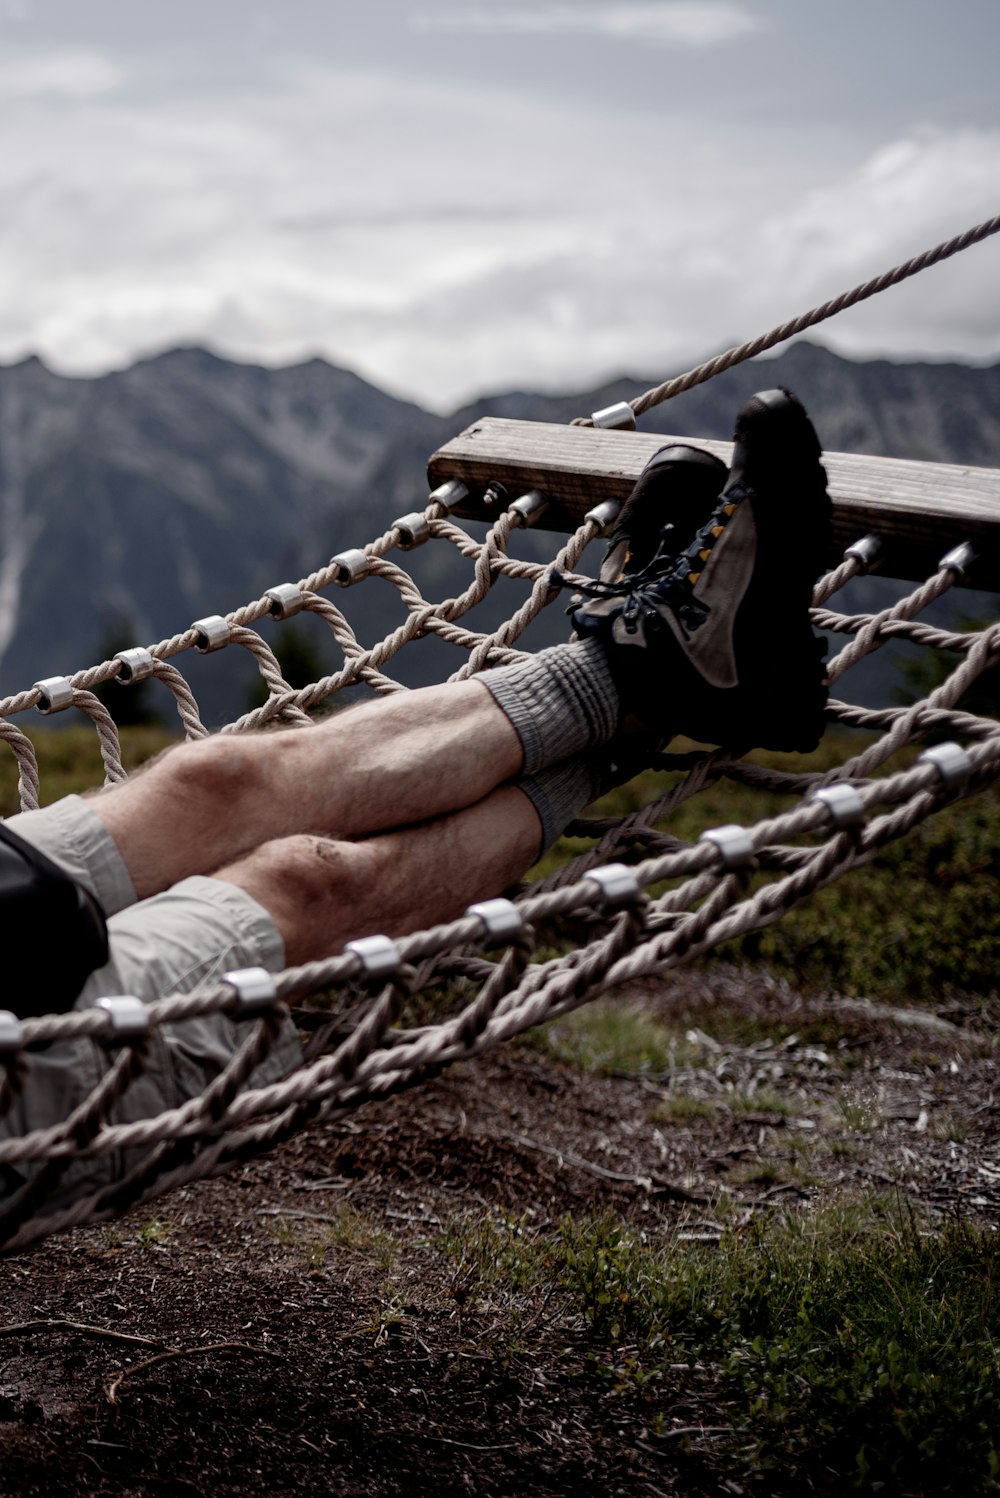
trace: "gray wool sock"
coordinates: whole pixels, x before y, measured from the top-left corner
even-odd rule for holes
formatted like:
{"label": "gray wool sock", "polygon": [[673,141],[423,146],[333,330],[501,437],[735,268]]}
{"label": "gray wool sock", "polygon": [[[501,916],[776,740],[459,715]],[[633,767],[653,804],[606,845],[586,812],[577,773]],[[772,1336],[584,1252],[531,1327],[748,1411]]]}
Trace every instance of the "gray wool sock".
{"label": "gray wool sock", "polygon": [[609,741],[617,726],[620,700],[611,676],[605,649],[599,640],[590,639],[554,646],[513,664],[484,672],[477,678],[489,690],[514,727],[524,749],[523,775],[528,775]]}
{"label": "gray wool sock", "polygon": [[512,783],[530,799],[539,817],[542,829],[539,857],[552,846],[570,822],[593,800],[601,794],[603,787],[603,768],[598,756],[583,754],[547,767],[531,775],[520,777]]}

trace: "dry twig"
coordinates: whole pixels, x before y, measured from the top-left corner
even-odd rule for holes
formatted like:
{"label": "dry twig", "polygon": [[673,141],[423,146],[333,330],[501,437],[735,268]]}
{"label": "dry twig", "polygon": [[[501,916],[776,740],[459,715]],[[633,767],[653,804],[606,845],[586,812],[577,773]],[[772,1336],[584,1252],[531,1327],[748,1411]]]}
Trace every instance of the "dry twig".
{"label": "dry twig", "polygon": [[167,1360],[225,1351],[261,1354],[280,1359],[282,1355],[271,1350],[242,1343],[228,1341],[209,1345],[184,1348],[171,1348],[128,1368],[120,1370],[105,1386],[105,1393],[109,1403],[114,1406],[118,1403],[117,1394],[124,1380]]}
{"label": "dry twig", "polygon": [[61,1331],[72,1332],[100,1339],[135,1345],[161,1348],[165,1345],[162,1339],[150,1339],[135,1335],[122,1333],[94,1325],[79,1323],[63,1318],[51,1318],[0,1326],[0,1337],[30,1335],[44,1331]]}

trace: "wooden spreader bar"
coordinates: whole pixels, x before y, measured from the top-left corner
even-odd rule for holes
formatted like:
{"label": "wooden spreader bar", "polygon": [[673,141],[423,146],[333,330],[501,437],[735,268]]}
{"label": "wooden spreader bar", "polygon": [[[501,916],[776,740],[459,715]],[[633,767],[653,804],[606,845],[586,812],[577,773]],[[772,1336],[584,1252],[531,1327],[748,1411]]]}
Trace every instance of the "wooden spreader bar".
{"label": "wooden spreader bar", "polygon": [[[1000,592],[1000,470],[832,453],[824,455],[834,507],[834,549],[829,564],[839,561],[846,546],[873,532],[882,538],[885,550],[877,570],[883,575],[914,581],[935,573],[944,554],[964,542],[971,542],[978,556],[961,581],[968,586]],[[575,531],[587,512],[606,499],[624,500],[651,454],[670,441],[691,441],[730,462],[733,444],[721,441],[484,417],[436,452],[429,463],[428,475],[432,488],[454,478],[468,485],[469,497],[455,513],[469,519],[493,519],[511,501],[530,490],[540,490],[551,502],[540,524],[546,529]],[[483,502],[491,484],[502,484],[507,494],[491,504]]]}

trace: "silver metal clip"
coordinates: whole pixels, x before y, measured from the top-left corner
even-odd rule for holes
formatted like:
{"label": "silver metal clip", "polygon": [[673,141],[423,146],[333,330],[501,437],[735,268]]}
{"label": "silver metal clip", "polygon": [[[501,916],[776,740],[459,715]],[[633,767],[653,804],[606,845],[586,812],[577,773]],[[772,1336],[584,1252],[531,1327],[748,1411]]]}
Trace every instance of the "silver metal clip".
{"label": "silver metal clip", "polygon": [[971,774],[973,767],[970,757],[960,745],[950,741],[929,747],[920,754],[917,762],[933,765],[945,786],[955,786],[963,782]]}
{"label": "silver metal clip", "polygon": [[267,969],[258,966],[226,972],[222,976],[222,982],[233,988],[236,994],[235,1013],[241,1017],[246,1017],[271,1009],[278,999],[274,977]]}
{"label": "silver metal clip", "polygon": [[586,513],[585,520],[598,526],[602,533],[607,531],[619,516],[622,506],[619,500],[609,499],[600,503]]}
{"label": "silver metal clip", "polygon": [[361,549],[350,549],[331,558],[330,566],[335,569],[334,580],[341,587],[351,586],[366,577],[370,570],[370,557]]}
{"label": "silver metal clip", "polygon": [[549,499],[540,491],[536,489],[527,492],[514,501],[509,507],[509,511],[519,524],[529,527],[537,523],[549,508]]}
{"label": "silver metal clip", "polygon": [[364,977],[368,979],[386,979],[395,975],[402,966],[402,958],[394,942],[385,935],[373,935],[346,943],[343,950],[357,957],[361,965]]}
{"label": "silver metal clip", "polygon": [[116,653],[114,657],[120,664],[118,673],[114,679],[118,685],[129,686],[145,681],[153,676],[155,668],[155,661],[149,650],[142,647],[133,647]]}
{"label": "silver metal clip", "polygon": [[883,550],[883,540],[877,533],[869,533],[853,543],[846,548],[844,554],[845,559],[851,558],[859,562],[865,571],[869,570],[878,562]]}
{"label": "silver metal clip", "polygon": [[55,676],[34,682],[34,690],[38,691],[41,699],[37,705],[38,712],[44,715],[55,713],[70,707],[73,702],[73,688],[67,677]]}
{"label": "silver metal clip", "polygon": [[16,1053],[23,1048],[23,1026],[21,1020],[13,1012],[0,1010],[0,1054]]}
{"label": "silver metal clip", "polygon": [[399,547],[405,551],[410,551],[425,543],[431,536],[428,519],[423,513],[414,511],[402,516],[392,522],[392,526],[399,534]]}
{"label": "silver metal clip", "polygon": [[752,865],[755,859],[755,853],[752,841],[746,829],[733,823],[704,831],[700,834],[699,841],[713,844],[721,855],[724,866],[728,871],[734,871]]}
{"label": "silver metal clip", "polygon": [[595,428],[630,430],[636,430],[636,418],[632,407],[626,402],[620,402],[592,413],[591,420]]}
{"label": "silver metal clip", "polygon": [[429,496],[429,502],[435,502],[439,504],[450,513],[461,506],[468,497],[470,489],[461,481],[454,478],[445,482],[433,490]]}
{"label": "silver metal clip", "polygon": [[139,998],[133,995],[106,996],[97,1000],[95,1006],[108,1014],[110,1021],[110,1033],[103,1038],[105,1044],[127,1044],[145,1037],[149,1033],[150,1023],[147,1007]]}
{"label": "silver metal clip", "polygon": [[268,589],[264,595],[269,603],[268,611],[271,617],[280,620],[285,620],[299,613],[305,605],[306,596],[295,584],[285,583]]}
{"label": "silver metal clip", "polygon": [[210,653],[227,646],[231,638],[231,627],[226,619],[218,615],[213,615],[194,621],[191,627],[198,633],[194,648],[200,653]]}
{"label": "silver metal clip", "polygon": [[817,789],[809,799],[819,802],[826,808],[834,826],[839,830],[860,825],[865,819],[865,805],[859,793],[854,787],[841,783]]}
{"label": "silver metal clip", "polygon": [[970,542],[964,542],[953,548],[942,557],[939,563],[939,570],[952,570],[961,578],[965,577],[978,558],[976,550]]}
{"label": "silver metal clip", "polygon": [[501,897],[471,904],[464,913],[468,917],[478,918],[482,923],[487,935],[499,941],[510,940],[520,935],[524,928],[524,921],[516,906],[508,900]]}
{"label": "silver metal clip", "polygon": [[588,871],[583,875],[583,879],[596,884],[600,892],[602,905],[607,909],[631,903],[637,899],[641,893],[639,884],[632,870],[620,862],[599,867]]}

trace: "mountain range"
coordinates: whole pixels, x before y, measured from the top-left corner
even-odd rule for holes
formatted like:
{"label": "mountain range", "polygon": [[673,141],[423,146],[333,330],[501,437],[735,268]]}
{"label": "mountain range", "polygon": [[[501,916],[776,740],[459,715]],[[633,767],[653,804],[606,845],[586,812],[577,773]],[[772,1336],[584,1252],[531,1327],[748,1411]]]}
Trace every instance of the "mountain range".
{"label": "mountain range", "polygon": [[[489,396],[446,417],[428,412],[320,359],[277,370],[234,362],[198,348],[182,348],[139,361],[127,369],[88,379],[58,375],[34,357],[0,369],[0,696],[21,689],[42,676],[70,673],[127,644],[155,642],[209,613],[226,613],[278,582],[297,579],[340,551],[374,538],[401,513],[424,506],[426,459],[442,443],[484,414],[562,422],[633,395],[656,381],[639,375],[566,396],[515,391]],[[803,340],[771,359],[740,366],[641,418],[642,429],[692,436],[729,437],[738,405],[756,389],[781,383],[803,398],[828,449],[1000,467],[1000,366],[852,361]],[[249,676],[226,653],[184,664],[208,721],[221,721],[245,708]],[[402,616],[390,590],[366,584],[352,600],[351,621],[362,640],[374,641]],[[435,545],[401,559],[417,573],[429,597],[464,587],[468,568]],[[439,673],[442,645],[427,641],[402,652],[400,676],[411,685]],[[872,578],[854,586],[853,607],[872,607],[893,584]],[[316,619],[312,645],[331,670],[340,656]],[[473,622],[485,628],[512,608],[507,593]],[[552,538],[538,533],[523,539],[536,556],[552,555]],[[554,612],[533,643],[564,634],[564,620]],[[984,607],[978,595],[967,602],[970,613]],[[874,690],[859,679],[858,701]]]}

